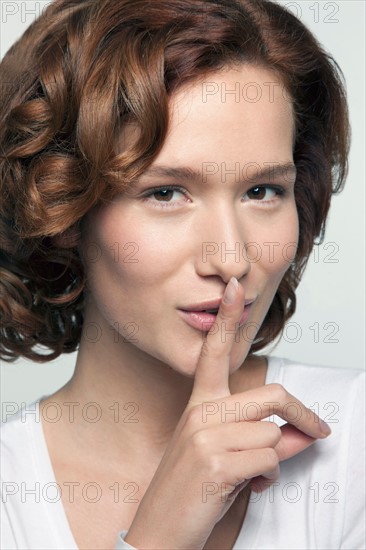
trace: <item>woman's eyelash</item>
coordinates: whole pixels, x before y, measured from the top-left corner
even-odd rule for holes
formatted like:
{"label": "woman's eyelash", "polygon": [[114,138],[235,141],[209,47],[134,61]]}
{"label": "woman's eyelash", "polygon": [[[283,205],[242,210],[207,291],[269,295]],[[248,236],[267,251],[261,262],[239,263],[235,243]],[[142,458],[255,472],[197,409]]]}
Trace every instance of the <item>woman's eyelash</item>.
{"label": "woman's eyelash", "polygon": [[188,196],[186,190],[178,186],[170,185],[164,185],[166,186],[162,186],[149,189],[142,194],[142,197],[149,197],[155,193],[162,191],[168,190],[173,191],[178,191],[185,195],[186,196]]}
{"label": "woman's eyelash", "polygon": [[156,193],[163,191],[178,191],[182,193],[185,197],[185,201],[187,202],[188,196],[187,192],[182,188],[178,186],[170,185],[161,186],[149,189],[140,196],[143,201],[148,201],[153,206],[157,208],[174,208],[174,204],[180,205],[180,202],[160,201],[156,201],[158,200],[152,201],[148,199],[152,196]]}
{"label": "woman's eyelash", "polygon": [[[163,191],[178,191],[182,193],[188,199],[188,195],[185,189],[175,185],[165,185],[147,189],[141,196],[142,200],[147,200],[151,197],[156,193]],[[286,193],[286,189],[281,186],[269,184],[260,185],[254,186],[247,191],[246,194],[256,190],[269,189],[275,192],[277,197],[283,197]],[[169,201],[152,201],[152,204],[157,207],[171,207],[176,203]],[[251,202],[263,203],[261,205],[266,205],[270,204],[275,201],[275,199],[265,200],[257,199],[253,199]]]}
{"label": "woman's eyelash", "polygon": [[[246,194],[254,191],[257,190],[269,189],[275,192],[277,197],[278,196],[282,197],[286,194],[286,189],[280,186],[273,185],[267,184],[263,184],[265,185],[261,185],[255,186],[249,189]],[[253,200],[257,200],[258,202],[262,202],[264,203],[273,201],[273,199],[264,201],[260,200],[254,198]]]}

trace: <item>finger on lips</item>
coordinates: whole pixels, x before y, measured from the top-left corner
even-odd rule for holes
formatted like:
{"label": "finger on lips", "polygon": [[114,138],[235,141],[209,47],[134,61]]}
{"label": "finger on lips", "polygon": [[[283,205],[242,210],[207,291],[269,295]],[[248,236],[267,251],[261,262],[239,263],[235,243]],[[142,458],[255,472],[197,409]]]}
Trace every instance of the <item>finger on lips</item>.
{"label": "finger on lips", "polygon": [[236,331],[239,327],[239,321],[244,309],[245,301],[244,289],[239,284],[236,278],[232,277],[226,287],[218,312],[215,323],[207,334],[202,346],[200,356],[197,363],[193,388],[190,402],[190,406],[207,400],[230,395],[229,382],[229,375],[230,355],[236,336]]}

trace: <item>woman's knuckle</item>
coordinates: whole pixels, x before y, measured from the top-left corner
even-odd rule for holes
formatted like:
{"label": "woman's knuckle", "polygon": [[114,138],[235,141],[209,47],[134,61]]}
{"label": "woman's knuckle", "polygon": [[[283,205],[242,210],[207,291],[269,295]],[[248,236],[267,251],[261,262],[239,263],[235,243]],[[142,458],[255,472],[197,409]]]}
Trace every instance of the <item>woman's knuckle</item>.
{"label": "woman's knuckle", "polygon": [[271,470],[275,469],[278,465],[279,461],[278,456],[276,452],[273,448],[268,448],[264,449],[264,460],[266,468],[266,469]]}
{"label": "woman's knuckle", "polygon": [[191,439],[193,448],[200,453],[208,447],[209,437],[208,438],[207,430],[199,430],[192,434],[192,435]]}
{"label": "woman's knuckle", "polygon": [[208,343],[205,341],[201,349],[199,360],[208,360],[215,363],[222,360],[225,355],[225,351],[221,343],[214,342]]}
{"label": "woman's knuckle", "polygon": [[282,384],[278,383],[271,383],[273,384],[269,384],[269,393],[270,391],[271,398],[274,402],[278,402],[281,403],[285,401],[288,395],[286,390]]}
{"label": "woman's knuckle", "polygon": [[220,322],[224,322],[226,324],[231,323],[233,322],[232,317],[232,313],[228,311],[227,311],[223,308],[220,313]]}
{"label": "woman's knuckle", "polygon": [[315,412],[308,408],[304,406],[300,412],[299,416],[301,419],[301,415],[304,415],[305,422],[308,424],[312,424],[320,421],[319,420],[319,419],[315,413]]}
{"label": "woman's knuckle", "polygon": [[276,423],[272,422],[268,422],[268,431],[270,440],[273,445],[276,445],[279,441],[281,439],[282,433],[280,428]]}
{"label": "woman's knuckle", "polygon": [[214,454],[210,454],[207,458],[207,461],[205,470],[207,473],[207,478],[214,481],[220,482],[222,477],[225,470],[223,467],[222,460],[219,456]]}
{"label": "woman's knuckle", "polygon": [[200,430],[191,435],[192,454],[194,457],[195,466],[197,470],[202,470],[207,478],[213,480],[219,480],[224,471],[222,463],[222,458],[213,452],[210,443],[211,439],[208,430]]}
{"label": "woman's knuckle", "polygon": [[200,354],[199,358],[205,358],[209,357],[210,353],[210,347],[206,339],[203,343],[201,347]]}

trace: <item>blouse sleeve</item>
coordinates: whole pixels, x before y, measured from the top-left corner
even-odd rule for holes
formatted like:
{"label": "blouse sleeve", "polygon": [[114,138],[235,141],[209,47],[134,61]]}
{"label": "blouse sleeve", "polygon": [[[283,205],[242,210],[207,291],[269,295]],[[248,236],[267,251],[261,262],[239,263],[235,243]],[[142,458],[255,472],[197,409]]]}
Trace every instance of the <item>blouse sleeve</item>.
{"label": "blouse sleeve", "polygon": [[125,542],[124,538],[126,537],[128,530],[123,530],[118,533],[115,548],[114,550],[137,550],[137,549],[126,542]]}

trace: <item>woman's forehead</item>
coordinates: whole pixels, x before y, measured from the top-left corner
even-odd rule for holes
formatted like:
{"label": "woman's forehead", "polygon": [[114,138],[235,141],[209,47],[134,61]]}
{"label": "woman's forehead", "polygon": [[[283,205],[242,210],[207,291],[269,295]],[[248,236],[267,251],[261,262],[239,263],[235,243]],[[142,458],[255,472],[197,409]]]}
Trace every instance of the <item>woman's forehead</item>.
{"label": "woman's forehead", "polygon": [[[171,97],[169,103],[169,121],[168,130],[163,146],[157,158],[159,164],[170,165],[176,163],[200,166],[204,162],[287,162],[291,161],[294,136],[294,122],[292,102],[279,77],[272,71],[257,66],[243,65],[239,67],[216,72],[198,80],[180,87]],[[138,138],[140,131],[136,124],[130,123],[124,127],[119,140],[120,152]]]}

